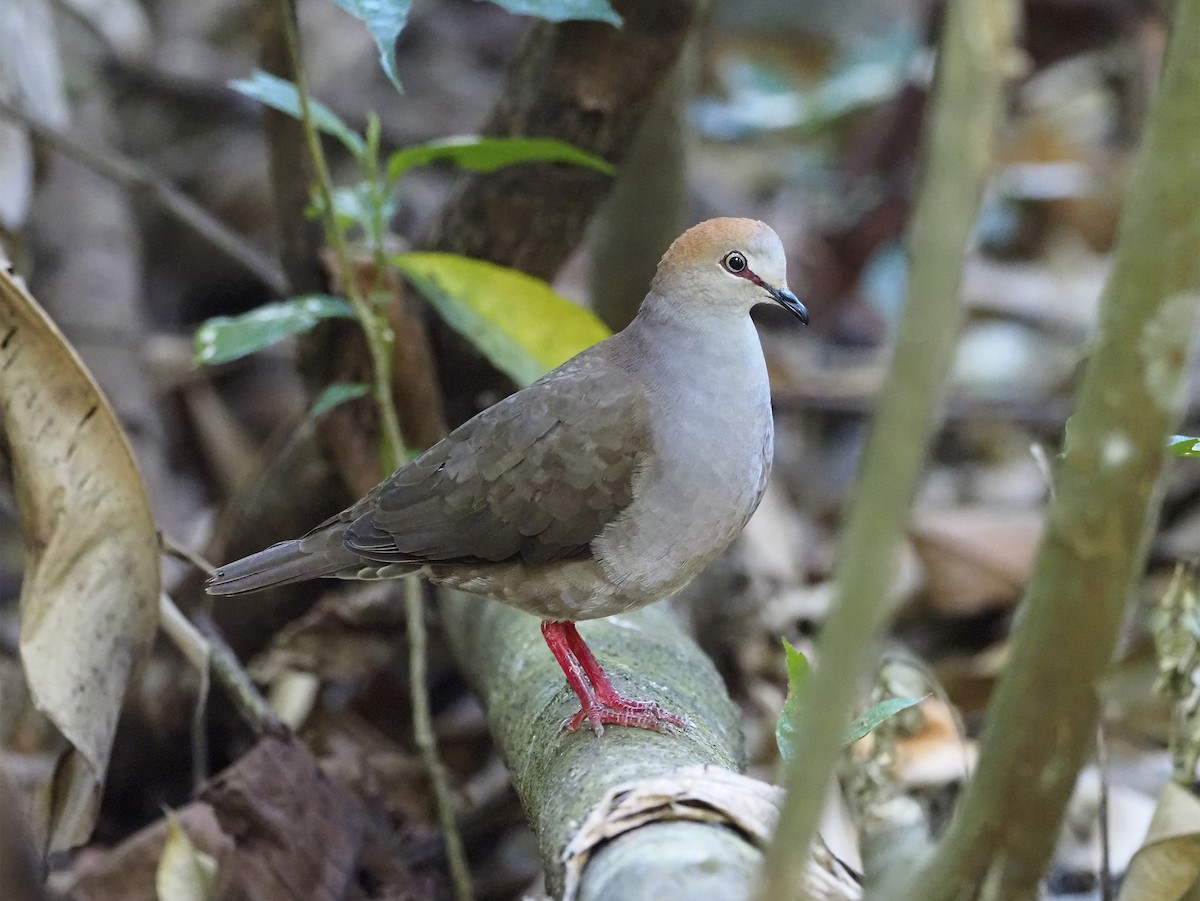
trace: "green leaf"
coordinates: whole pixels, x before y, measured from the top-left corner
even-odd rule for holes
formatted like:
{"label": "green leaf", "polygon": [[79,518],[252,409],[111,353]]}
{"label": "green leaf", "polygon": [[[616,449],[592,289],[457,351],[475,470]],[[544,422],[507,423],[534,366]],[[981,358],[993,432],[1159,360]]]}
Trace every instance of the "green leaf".
{"label": "green leaf", "polygon": [[425,295],[442,317],[453,327],[473,342],[492,364],[521,385],[527,385],[587,347],[607,337],[611,333],[596,316],[553,291],[545,282],[508,268],[451,254],[414,252],[392,256],[393,263]]}
{"label": "green leaf", "polygon": [[394,181],[411,168],[440,160],[448,160],[463,168],[486,172],[514,164],[528,162],[565,162],[587,167],[609,174],[615,173],[615,167],[603,159],[557,139],[518,137],[499,138],[466,135],[447,138],[401,149],[390,155],[387,168],[389,180]]}
{"label": "green leaf", "polygon": [[844,742],[846,746],[852,745],[870,733],[885,721],[901,712],[918,704],[929,695],[921,697],[895,697],[886,699],[877,703],[852,723]]}
{"label": "green leaf", "polygon": [[787,696],[776,727],[776,739],[782,757],[786,760],[790,759],[794,748],[795,736],[799,728],[800,694],[809,674],[809,665],[806,657],[784,638],[782,640],[786,657],[788,677],[788,687]]}
{"label": "green leaf", "polygon": [[1197,446],[1200,442],[1200,438],[1176,435],[1169,439],[1168,448],[1169,453],[1173,456],[1180,457],[1200,457],[1200,450]]}
{"label": "green leaf", "polygon": [[315,419],[326,412],[343,403],[365,395],[371,390],[369,385],[361,383],[336,382],[327,385],[312,405],[308,413],[309,420]]}
{"label": "green leaf", "polygon": [[550,21],[583,20],[594,20],[607,22],[616,26],[620,25],[622,20],[607,0],[491,0],[511,13],[536,16]]}
{"label": "green leaf", "polygon": [[333,318],[353,318],[353,313],[348,304],[337,298],[326,295],[305,295],[281,302],[268,304],[237,317],[218,317],[208,320],[197,329],[194,339],[196,358],[199,363],[216,364],[231,361],[267,347],[290,335],[308,331],[322,319]]}
{"label": "green leaf", "polygon": [[411,5],[411,0],[333,0],[337,5],[365,23],[380,52],[380,63],[385,73],[399,91],[403,90],[397,75],[395,46],[399,35],[406,23]]}
{"label": "green leaf", "polygon": [[[257,69],[250,79],[240,79],[229,82],[230,88],[296,119],[302,118],[299,94],[295,85],[291,82]],[[363,138],[355,132],[327,106],[310,98],[309,107],[316,128],[338,139],[357,157],[362,157],[365,147]]]}
{"label": "green leaf", "polygon": [[[372,243],[382,240],[382,236],[376,235],[377,224],[386,223],[395,215],[397,203],[393,193],[381,191],[377,194],[371,181],[363,181],[353,185],[335,188],[331,195],[333,201],[334,213],[339,228],[345,232],[354,227],[361,229],[362,233]],[[323,201],[319,193],[313,200],[313,209],[318,217],[323,211]],[[382,205],[377,218],[375,208],[376,203]]]}

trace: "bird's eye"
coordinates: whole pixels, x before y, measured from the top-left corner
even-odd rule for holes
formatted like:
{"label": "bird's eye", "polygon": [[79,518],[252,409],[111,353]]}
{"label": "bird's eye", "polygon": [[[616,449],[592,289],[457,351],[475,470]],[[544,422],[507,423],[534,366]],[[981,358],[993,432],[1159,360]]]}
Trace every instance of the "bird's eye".
{"label": "bird's eye", "polygon": [[727,254],[722,261],[723,266],[729,271],[736,274],[743,272],[747,266],[747,262],[745,257],[741,252],[734,251]]}

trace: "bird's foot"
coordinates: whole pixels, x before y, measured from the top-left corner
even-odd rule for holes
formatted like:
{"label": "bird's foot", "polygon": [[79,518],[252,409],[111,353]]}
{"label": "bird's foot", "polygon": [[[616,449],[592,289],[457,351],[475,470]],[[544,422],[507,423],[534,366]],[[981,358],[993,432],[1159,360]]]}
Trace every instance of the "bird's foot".
{"label": "bird's foot", "polygon": [[619,692],[578,633],[573,623],[564,621],[547,621],[542,623],[542,631],[548,645],[581,703],[580,710],[561,724],[563,729],[574,732],[588,721],[597,735],[601,735],[605,724],[647,729],[669,735],[674,728],[687,729],[687,720],[665,709],[655,702],[629,698]]}
{"label": "bird's foot", "polygon": [[585,722],[590,724],[596,734],[601,736],[605,724],[647,729],[665,734],[671,734],[675,728],[686,729],[689,724],[686,719],[670,712],[655,702],[629,698],[615,694],[602,701],[594,696],[571,717],[563,721],[562,729],[571,732],[578,730]]}

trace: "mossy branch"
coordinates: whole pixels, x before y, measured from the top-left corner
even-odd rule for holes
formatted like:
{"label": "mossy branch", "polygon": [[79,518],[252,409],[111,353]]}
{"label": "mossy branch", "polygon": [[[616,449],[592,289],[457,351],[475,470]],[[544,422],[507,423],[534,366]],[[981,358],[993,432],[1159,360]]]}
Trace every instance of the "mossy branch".
{"label": "mossy branch", "polygon": [[[446,590],[441,606],[455,655],[487,708],[490,727],[537,835],[550,892],[557,895],[563,888],[563,851],[587,815],[611,787],[691,765],[708,764],[739,772],[744,764],[743,740],[735,709],[710,661],[660,608],[581,624],[580,630],[621,687],[633,696],[652,698],[688,718],[693,725],[684,732],[666,736],[646,730],[609,727],[600,738],[587,729],[573,734],[560,731],[561,722],[579,707],[541,637],[537,618],[492,601]],[[616,842],[597,851],[586,868],[579,897],[661,901],[697,897],[747,898],[762,856],[746,838],[718,823],[688,830],[688,841],[711,865],[704,870],[715,881],[700,891],[678,855],[664,850],[676,847],[679,823],[656,823],[637,829],[637,840],[621,843],[619,861],[605,861]]]}
{"label": "mossy branch", "polygon": [[1067,434],[1046,531],[1024,602],[1024,612],[1009,661],[989,710],[979,768],[930,864],[913,880],[906,898],[923,900],[1032,897],[1053,851],[1064,807],[1092,743],[1098,716],[1097,683],[1110,662],[1125,604],[1144,564],[1146,548],[1157,518],[1165,446],[1179,419],[1200,297],[1200,0],[1183,0],[1178,4],[1163,79],[1129,188],[1118,237],[1113,273],[1103,295],[1094,346]]}
{"label": "mossy branch", "polygon": [[854,698],[860,672],[879,623],[881,603],[893,570],[894,552],[906,526],[959,326],[958,291],[963,254],[977,216],[984,181],[992,161],[992,144],[1010,64],[1016,11],[1012,0],[956,0],[948,5],[926,135],[926,166],[909,236],[910,270],[906,306],[891,369],[864,454],[859,481],[842,540],[841,554],[835,576],[837,594],[821,639],[819,663],[802,696],[801,732],[787,774],[788,794],[764,873],[761,897],[773,901],[800,896],[799,862],[793,849],[806,846],[814,832]]}

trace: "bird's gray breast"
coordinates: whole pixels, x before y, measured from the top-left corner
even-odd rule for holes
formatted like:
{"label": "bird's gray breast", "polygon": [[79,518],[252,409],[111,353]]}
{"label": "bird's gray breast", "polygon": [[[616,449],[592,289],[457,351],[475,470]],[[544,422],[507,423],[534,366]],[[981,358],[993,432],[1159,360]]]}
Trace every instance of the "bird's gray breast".
{"label": "bird's gray breast", "polygon": [[767,374],[756,332],[746,316],[744,333],[731,336],[724,358],[712,362],[703,354],[673,353],[667,370],[657,369],[660,390],[653,392],[651,417],[654,452],[634,477],[632,502],[592,545],[609,579],[629,589],[660,597],[677,590],[733,540],[757,507],[769,476],[773,450],[773,430]]}

